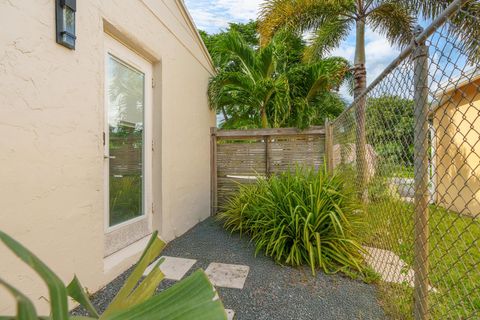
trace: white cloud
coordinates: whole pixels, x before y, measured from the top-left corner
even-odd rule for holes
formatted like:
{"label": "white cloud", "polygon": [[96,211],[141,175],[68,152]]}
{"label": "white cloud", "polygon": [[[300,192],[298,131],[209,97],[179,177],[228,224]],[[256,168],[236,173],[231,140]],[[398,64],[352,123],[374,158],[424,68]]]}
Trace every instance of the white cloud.
{"label": "white cloud", "polygon": [[388,40],[383,36],[370,30],[367,30],[366,37],[366,48],[367,70],[368,78],[370,82],[374,80],[388,65],[391,62],[400,54],[400,50],[396,47],[392,47]]}
{"label": "white cloud", "polygon": [[257,18],[260,6],[263,0],[186,0],[186,4],[196,23],[199,28],[208,32],[213,33],[217,32],[227,27],[229,22],[246,22]]}
{"label": "white cloud", "polygon": [[349,42],[343,42],[338,48],[334,49],[331,53],[332,56],[338,56],[343,57],[352,62],[353,64],[353,60],[355,51],[355,46],[353,45]]}
{"label": "white cloud", "polygon": [[214,14],[209,12],[202,9],[194,8],[189,10],[191,14],[194,19],[196,24],[199,29],[204,30],[211,32],[212,29],[219,30],[228,27],[228,23],[231,21],[228,18]]}
{"label": "white cloud", "polygon": [[243,1],[235,0],[214,0],[214,5],[220,10],[227,10],[228,14],[233,18],[242,21],[246,21],[252,19],[256,19],[259,11],[260,5],[264,0],[241,0]]}

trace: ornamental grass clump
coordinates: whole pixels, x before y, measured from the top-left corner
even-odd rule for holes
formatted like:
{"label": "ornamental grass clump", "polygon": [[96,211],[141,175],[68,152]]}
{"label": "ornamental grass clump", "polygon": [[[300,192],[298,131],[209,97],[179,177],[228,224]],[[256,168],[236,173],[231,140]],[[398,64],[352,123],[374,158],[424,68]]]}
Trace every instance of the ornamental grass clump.
{"label": "ornamental grass clump", "polygon": [[320,268],[327,273],[342,271],[348,273],[355,271],[364,273],[362,254],[363,250],[355,232],[360,222],[360,217],[355,194],[349,191],[344,180],[339,175],[329,175],[324,168],[316,172],[311,169],[296,168],[294,172],[286,172],[266,178],[259,178],[255,184],[247,185],[240,185],[238,193],[231,197],[219,216],[228,230],[250,236],[256,247],[256,253],[263,251],[277,262],[293,266],[308,264],[315,275],[315,269]]}

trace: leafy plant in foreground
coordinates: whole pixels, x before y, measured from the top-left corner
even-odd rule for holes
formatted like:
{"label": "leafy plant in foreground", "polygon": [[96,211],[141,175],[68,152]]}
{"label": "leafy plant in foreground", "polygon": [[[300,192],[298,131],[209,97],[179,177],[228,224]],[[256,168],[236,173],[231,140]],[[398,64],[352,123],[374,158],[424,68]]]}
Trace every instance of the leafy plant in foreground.
{"label": "leafy plant in foreground", "polygon": [[354,270],[364,273],[362,254],[363,250],[355,233],[359,221],[354,193],[348,191],[344,182],[338,175],[328,175],[325,167],[317,173],[312,169],[297,168],[294,172],[285,172],[267,179],[259,178],[257,183],[252,185],[240,185],[239,192],[230,199],[219,216],[228,230],[249,235],[255,244],[257,253],[262,250],[277,262],[295,266],[306,264],[310,265],[313,274],[318,266],[325,272],[349,271]]}
{"label": "leafy plant in foreground", "polygon": [[[63,320],[68,319],[112,319],[116,320],[137,319],[181,320],[202,319],[206,320],[227,319],[222,302],[216,298],[216,292],[203,271],[199,270],[161,293],[154,295],[157,287],[164,277],[158,266],[163,262],[161,260],[147,277],[141,280],[143,273],[147,267],[159,254],[165,245],[157,236],[157,231],[153,234],[139,261],[124,285],[102,315],[99,315],[76,276],[66,288],[57,275],[52,271],[39,259],[27,249],[8,235],[0,231],[0,240],[24,262],[30,266],[45,282],[49,290],[51,313],[49,317],[41,317],[41,319]],[[0,317],[2,319],[35,320],[39,319],[34,306],[29,298],[0,278],[0,285],[7,289],[15,299],[17,304],[17,317]],[[68,312],[68,296],[74,299],[88,311],[89,317],[70,316]]]}

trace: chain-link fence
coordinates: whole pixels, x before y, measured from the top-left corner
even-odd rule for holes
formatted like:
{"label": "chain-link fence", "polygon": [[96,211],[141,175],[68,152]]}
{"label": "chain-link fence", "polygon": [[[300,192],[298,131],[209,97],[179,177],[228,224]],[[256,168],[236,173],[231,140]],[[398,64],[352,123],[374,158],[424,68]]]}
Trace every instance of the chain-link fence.
{"label": "chain-link fence", "polygon": [[[480,65],[477,60],[480,49],[478,32],[471,31],[468,26],[480,27],[480,17],[472,15],[464,6],[467,1],[455,1],[433,24],[424,30],[417,30],[416,41],[397,58],[342,115],[326,128],[331,131],[331,166],[342,173],[357,177],[355,185],[364,202],[366,223],[363,234],[367,252],[366,261],[383,279],[380,289],[387,310],[392,318],[441,319],[480,319]],[[358,125],[364,115],[365,126]]]}

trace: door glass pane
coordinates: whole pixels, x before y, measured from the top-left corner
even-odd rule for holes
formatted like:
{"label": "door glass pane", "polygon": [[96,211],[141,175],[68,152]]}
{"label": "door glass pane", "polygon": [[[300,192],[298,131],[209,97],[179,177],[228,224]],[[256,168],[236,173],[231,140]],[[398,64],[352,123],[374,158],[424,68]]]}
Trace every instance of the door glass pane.
{"label": "door glass pane", "polygon": [[144,171],[143,165],[144,161],[144,105],[145,101],[144,92],[145,79],[144,74],[109,55],[108,60],[107,93],[108,97],[109,151],[109,204],[110,209],[109,216],[109,224],[112,226],[143,215]]}

